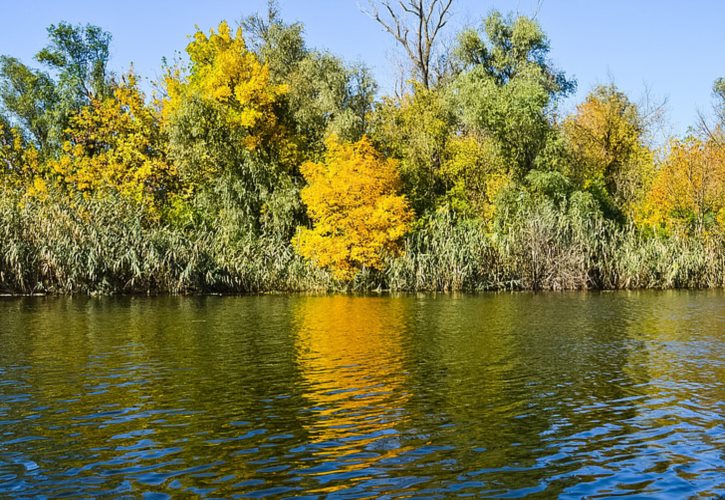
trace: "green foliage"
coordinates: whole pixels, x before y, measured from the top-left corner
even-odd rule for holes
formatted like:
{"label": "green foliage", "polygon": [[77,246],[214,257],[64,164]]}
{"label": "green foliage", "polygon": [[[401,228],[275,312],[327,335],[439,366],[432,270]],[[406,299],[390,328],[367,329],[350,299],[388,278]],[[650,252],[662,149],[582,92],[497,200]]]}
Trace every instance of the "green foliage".
{"label": "green foliage", "polygon": [[56,90],[55,83],[47,74],[30,68],[13,57],[0,56],[0,99],[2,106],[23,128],[25,132],[42,151],[51,151],[56,147],[61,135],[61,124],[58,120],[56,107],[59,100]]}
{"label": "green foliage", "polygon": [[516,76],[502,87],[481,68],[475,68],[460,76],[455,83],[455,100],[465,127],[480,134],[492,137],[499,143],[510,172],[518,180],[522,179],[535,165],[536,158],[546,145],[551,126],[547,112],[550,104],[550,95],[545,86],[537,79],[526,75]]}
{"label": "green foliage", "polygon": [[62,136],[71,115],[94,100],[100,100],[111,95],[112,83],[107,71],[111,35],[94,25],[72,25],[62,22],[48,28],[49,45],[35,55],[36,60],[48,68],[54,77],[45,72],[30,68],[15,58],[7,56],[0,56],[0,101],[3,107],[23,128],[46,158],[53,156],[60,147]]}
{"label": "green foliage", "polygon": [[357,141],[367,132],[368,115],[371,110],[377,86],[366,67],[360,65],[346,66],[340,59],[329,53],[312,50],[306,46],[303,36],[303,26],[298,23],[287,24],[281,19],[276,2],[270,2],[266,17],[257,14],[244,19],[242,26],[248,35],[249,45],[259,58],[269,69],[271,80],[287,86],[288,92],[285,97],[285,110],[281,112],[281,117],[289,128],[294,130],[298,148],[303,151],[307,159],[317,159],[324,152],[324,138],[332,133],[346,140]]}
{"label": "green foliage", "polygon": [[379,104],[374,113],[371,134],[376,146],[387,155],[400,160],[401,175],[406,193],[416,214],[422,216],[434,210],[437,202],[446,192],[442,169],[447,143],[454,129],[455,118],[444,93],[439,90],[430,90],[418,85],[413,94],[407,94],[400,100],[386,98]]}
{"label": "green foliage", "polygon": [[504,86],[517,77],[525,75],[538,79],[540,84],[552,95],[571,93],[575,88],[575,83],[567,79],[563,72],[556,70],[547,59],[550,48],[549,41],[539,24],[535,20],[525,16],[505,17],[498,11],[493,11],[482,23],[483,30],[465,29],[458,36],[458,43],[454,50],[454,55],[461,69],[479,68],[484,74],[492,79],[497,86]]}
{"label": "green foliage", "polygon": [[89,103],[94,99],[101,99],[110,95],[110,88],[107,68],[111,35],[94,25],[73,25],[63,22],[48,27],[49,44],[36,55],[37,60],[57,73],[59,91],[63,99],[69,101],[74,108]]}

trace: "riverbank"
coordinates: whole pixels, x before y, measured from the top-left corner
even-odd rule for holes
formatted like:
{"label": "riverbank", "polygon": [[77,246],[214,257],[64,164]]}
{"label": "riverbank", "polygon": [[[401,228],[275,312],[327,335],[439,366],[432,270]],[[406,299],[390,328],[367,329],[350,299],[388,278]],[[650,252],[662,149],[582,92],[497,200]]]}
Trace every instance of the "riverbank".
{"label": "riverbank", "polygon": [[23,203],[7,198],[0,200],[0,292],[20,294],[184,294],[383,290],[403,291],[568,290],[715,288],[725,285],[725,245],[718,235],[685,236],[648,234],[631,227],[623,227],[603,217],[547,203],[532,205],[525,214],[497,227],[476,219],[457,218],[449,213],[436,215],[406,236],[398,256],[388,258],[382,271],[364,270],[348,283],[335,280],[331,274],[296,254],[289,240],[271,235],[252,235],[228,231],[229,221],[217,220],[215,225],[173,225],[150,219],[133,205],[114,199],[73,203],[54,201]]}

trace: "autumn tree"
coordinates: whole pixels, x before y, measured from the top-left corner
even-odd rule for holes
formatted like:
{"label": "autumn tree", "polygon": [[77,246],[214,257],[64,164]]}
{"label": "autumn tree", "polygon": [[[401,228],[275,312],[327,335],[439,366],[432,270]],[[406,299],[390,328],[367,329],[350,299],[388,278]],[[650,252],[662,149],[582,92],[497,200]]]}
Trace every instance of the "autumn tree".
{"label": "autumn tree", "polygon": [[276,108],[280,99],[288,90],[286,85],[272,85],[268,67],[261,63],[255,54],[248,50],[240,27],[234,33],[226,22],[221,22],[216,31],[212,29],[208,35],[202,31],[197,31],[186,48],[190,61],[188,76],[179,71],[168,73],[166,80],[166,89],[168,97],[164,104],[164,114],[169,120],[183,107],[186,101],[196,99],[213,108],[218,118],[226,124],[243,132],[243,146],[251,152],[284,141],[284,131],[280,128]]}
{"label": "autumn tree", "polygon": [[160,118],[156,110],[146,104],[143,93],[139,90],[136,76],[130,71],[115,88],[111,96],[94,100],[71,118],[63,148],[63,153],[58,159],[51,162],[51,168],[64,186],[70,190],[91,195],[114,192],[152,208],[158,208],[176,183],[174,167],[166,160],[160,129]]}
{"label": "autumn tree", "polygon": [[24,189],[30,188],[36,178],[40,181],[42,173],[39,153],[35,146],[27,141],[19,127],[12,126],[7,119],[0,115],[0,187],[6,187]]}
{"label": "autumn tree", "polygon": [[673,140],[668,157],[658,171],[648,197],[649,222],[673,230],[682,229],[700,234],[711,228],[725,229],[725,149],[714,140],[705,140],[690,136],[684,140]]}
{"label": "autumn tree", "polygon": [[301,227],[293,243],[299,253],[321,267],[328,268],[338,280],[351,280],[362,268],[382,269],[385,256],[397,253],[399,239],[408,231],[413,215],[409,209],[406,198],[398,194],[400,182],[395,161],[383,157],[366,137],[355,143],[341,142],[334,136],[328,140],[325,161],[320,163],[309,162],[300,167],[308,185],[300,192],[312,222],[312,228]]}
{"label": "autumn tree", "polygon": [[628,215],[632,215],[633,204],[643,192],[650,177],[653,166],[652,154],[643,141],[644,127],[642,118],[636,105],[614,86],[599,86],[590,93],[582,104],[578,105],[575,113],[566,119],[563,125],[564,134],[573,154],[573,165],[570,175],[581,186],[602,185],[617,207]]}
{"label": "autumn tree", "polygon": [[267,64],[248,48],[241,27],[233,31],[225,21],[208,33],[196,31],[186,49],[190,60],[189,66],[169,68],[165,81],[166,95],[162,102],[163,130],[168,138],[167,148],[169,155],[187,189],[188,203],[181,208],[184,220],[202,220],[204,224],[214,224],[219,220],[227,220],[231,239],[239,237],[252,238],[271,231],[280,236],[280,241],[288,241],[294,230],[301,207],[295,174],[300,158],[297,142],[284,118],[285,98],[290,86],[274,81]]}

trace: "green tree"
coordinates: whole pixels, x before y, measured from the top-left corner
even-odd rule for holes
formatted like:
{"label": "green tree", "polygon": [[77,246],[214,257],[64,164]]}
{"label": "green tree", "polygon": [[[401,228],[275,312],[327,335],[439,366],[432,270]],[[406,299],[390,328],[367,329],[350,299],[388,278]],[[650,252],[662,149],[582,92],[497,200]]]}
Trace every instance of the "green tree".
{"label": "green tree", "polygon": [[47,29],[49,41],[48,45],[36,54],[35,59],[48,69],[50,73],[30,68],[15,58],[6,56],[0,56],[0,100],[5,109],[22,127],[44,156],[49,157],[58,151],[62,140],[62,136],[71,115],[94,100],[109,97],[112,92],[112,80],[107,70],[111,35],[94,25],[72,25],[62,22]]}
{"label": "green tree", "polygon": [[62,22],[48,27],[49,44],[35,55],[37,61],[47,66],[57,74],[59,90],[63,98],[75,106],[88,104],[94,99],[101,99],[110,95],[112,91],[111,82],[107,68],[111,35],[96,25],[73,25]]}
{"label": "green tree", "polygon": [[478,30],[471,28],[462,31],[458,36],[458,43],[453,52],[460,72],[480,67],[484,73],[493,79],[497,86],[504,86],[518,76],[525,75],[536,76],[544,87],[553,95],[571,93],[575,88],[575,82],[566,78],[564,73],[556,69],[548,59],[550,48],[549,40],[538,23],[527,16],[505,17],[498,11],[494,11],[482,21],[482,29]]}
{"label": "green tree", "polygon": [[58,142],[62,133],[61,124],[57,118],[58,97],[54,81],[45,73],[28,67],[15,58],[6,56],[0,56],[0,100],[4,109],[22,128],[25,133],[41,151],[50,151]]}
{"label": "green tree", "polygon": [[287,86],[288,91],[284,97],[285,109],[279,116],[294,133],[299,149],[308,157],[318,157],[324,152],[324,137],[333,133],[345,139],[353,141],[360,139],[367,130],[368,120],[377,87],[367,68],[361,65],[346,66],[340,59],[328,53],[309,49],[303,39],[304,29],[300,23],[287,24],[281,18],[276,2],[271,1],[268,6],[266,16],[258,14],[248,17],[242,24],[249,41],[248,46],[268,68],[273,82]]}
{"label": "green tree", "polygon": [[554,68],[548,60],[549,42],[537,22],[523,16],[505,18],[495,11],[483,21],[483,31],[465,30],[459,37],[458,45],[454,52],[459,62],[459,74],[453,84],[453,95],[463,126],[474,133],[493,138],[498,142],[511,174],[516,180],[522,180],[531,169],[537,167],[537,158],[547,145],[552,128],[551,111],[560,97],[572,91],[575,84]]}

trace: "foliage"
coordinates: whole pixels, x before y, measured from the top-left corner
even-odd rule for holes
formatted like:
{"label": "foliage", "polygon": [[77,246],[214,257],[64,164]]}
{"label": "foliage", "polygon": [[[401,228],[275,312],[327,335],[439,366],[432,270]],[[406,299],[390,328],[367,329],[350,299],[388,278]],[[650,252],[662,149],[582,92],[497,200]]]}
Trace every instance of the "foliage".
{"label": "foliage", "polygon": [[329,268],[337,279],[350,281],[362,268],[382,269],[384,256],[397,252],[397,241],[407,232],[412,216],[405,197],[397,194],[400,183],[394,160],[385,159],[374,147],[366,137],[355,143],[343,143],[333,136],[329,139],[324,163],[307,163],[302,166],[302,172],[309,185],[302,190],[301,195],[313,223],[313,229],[301,227],[295,241],[295,246],[301,255],[311,260],[321,267]]}
{"label": "foliage", "polygon": [[27,66],[15,58],[7,56],[0,56],[0,99],[2,105],[21,126],[44,157],[52,157],[57,151],[62,141],[62,135],[71,115],[94,100],[101,100],[110,95],[112,86],[107,69],[109,54],[110,34],[93,25],[72,25],[63,22],[48,27],[49,45],[36,54],[35,59],[48,68],[53,75]]}
{"label": "foliage", "polygon": [[148,100],[134,71],[117,78],[108,69],[111,35],[96,26],[61,23],[48,28],[48,45],[37,54],[38,69],[9,56],[0,56],[0,290],[13,292],[94,293],[170,293],[391,288],[397,290],[605,289],[724,286],[725,277],[725,85],[721,78],[713,86],[717,121],[701,116],[699,127],[686,138],[672,138],[667,148],[652,149],[650,115],[613,85],[596,87],[569,117],[559,117],[558,104],[576,85],[551,63],[549,39],[535,19],[492,12],[477,29],[462,30],[450,52],[443,45],[451,1],[404,0],[379,3],[386,9],[378,19],[410,53],[415,78],[394,96],[379,96],[369,70],[307,45],[301,23],[285,23],[274,0],[265,13],[246,17],[236,29],[224,22],[208,33],[197,30],[185,48],[188,58],[166,67],[159,94]]}
{"label": "foliage", "polygon": [[594,184],[600,184],[604,186],[607,195],[612,198],[617,208],[631,217],[634,213],[634,206],[652,176],[653,156],[643,142],[643,121],[636,106],[620,91],[612,85],[598,87],[591,92],[583,103],[577,106],[576,113],[565,120],[563,127],[566,139],[572,152],[573,159],[570,174],[579,185],[586,188]]}
{"label": "foliage", "polygon": [[533,19],[525,16],[505,17],[498,11],[493,11],[482,22],[482,31],[469,28],[458,34],[458,44],[453,52],[461,69],[479,68],[499,86],[504,86],[516,78],[525,75],[537,78],[542,86],[552,95],[571,93],[575,88],[575,83],[567,79],[564,73],[554,68],[547,58],[550,48],[549,41],[539,24]]}
{"label": "foliage", "polygon": [[169,97],[164,103],[164,114],[171,119],[183,106],[186,99],[197,99],[216,110],[216,117],[227,125],[244,131],[243,144],[248,151],[255,151],[263,145],[281,142],[281,153],[285,154],[285,131],[281,128],[275,111],[281,98],[288,90],[286,86],[272,84],[268,68],[259,61],[256,55],[248,50],[240,27],[233,34],[227,22],[221,22],[216,31],[212,30],[209,35],[197,30],[186,49],[191,61],[188,78],[182,78],[180,74],[170,73],[166,78],[166,89]]}
{"label": "foliage", "polygon": [[0,116],[0,187],[6,187],[21,188],[26,185],[32,184],[40,173],[41,165],[38,150],[26,141],[20,129],[16,127],[12,127],[9,122]]}
{"label": "foliage", "polygon": [[58,160],[50,162],[50,167],[67,189],[88,194],[102,194],[108,192],[116,192],[150,208],[158,208],[175,185],[175,168],[166,161],[160,130],[159,118],[154,109],[146,105],[134,74],[130,72],[113,91],[113,96],[102,99],[95,99],[71,118],[63,148],[64,153]]}
{"label": "foliage", "polygon": [[454,117],[444,94],[439,91],[426,89],[415,85],[413,94],[407,94],[399,101],[388,97],[379,104],[373,117],[372,136],[375,143],[386,155],[400,160],[400,170],[405,192],[408,196],[415,213],[422,216],[435,209],[437,201],[446,191],[442,168],[448,141],[454,129]]}
{"label": "foliage", "polygon": [[691,137],[681,141],[676,140],[672,143],[669,156],[656,175],[648,199],[648,206],[650,213],[649,222],[674,230],[682,229],[700,234],[707,230],[725,230],[725,148],[714,139],[706,140]]}
{"label": "foliage", "polygon": [[324,138],[332,133],[351,141],[359,140],[366,131],[368,117],[377,87],[366,67],[358,65],[347,67],[340,59],[329,53],[312,50],[306,46],[303,36],[303,26],[299,23],[286,24],[281,18],[276,2],[270,2],[266,17],[258,14],[246,18],[242,24],[247,33],[251,49],[269,69],[271,80],[276,83],[286,85],[288,92],[285,96],[285,109],[280,112],[280,118],[294,133],[297,147],[305,158],[315,159],[324,152]]}

